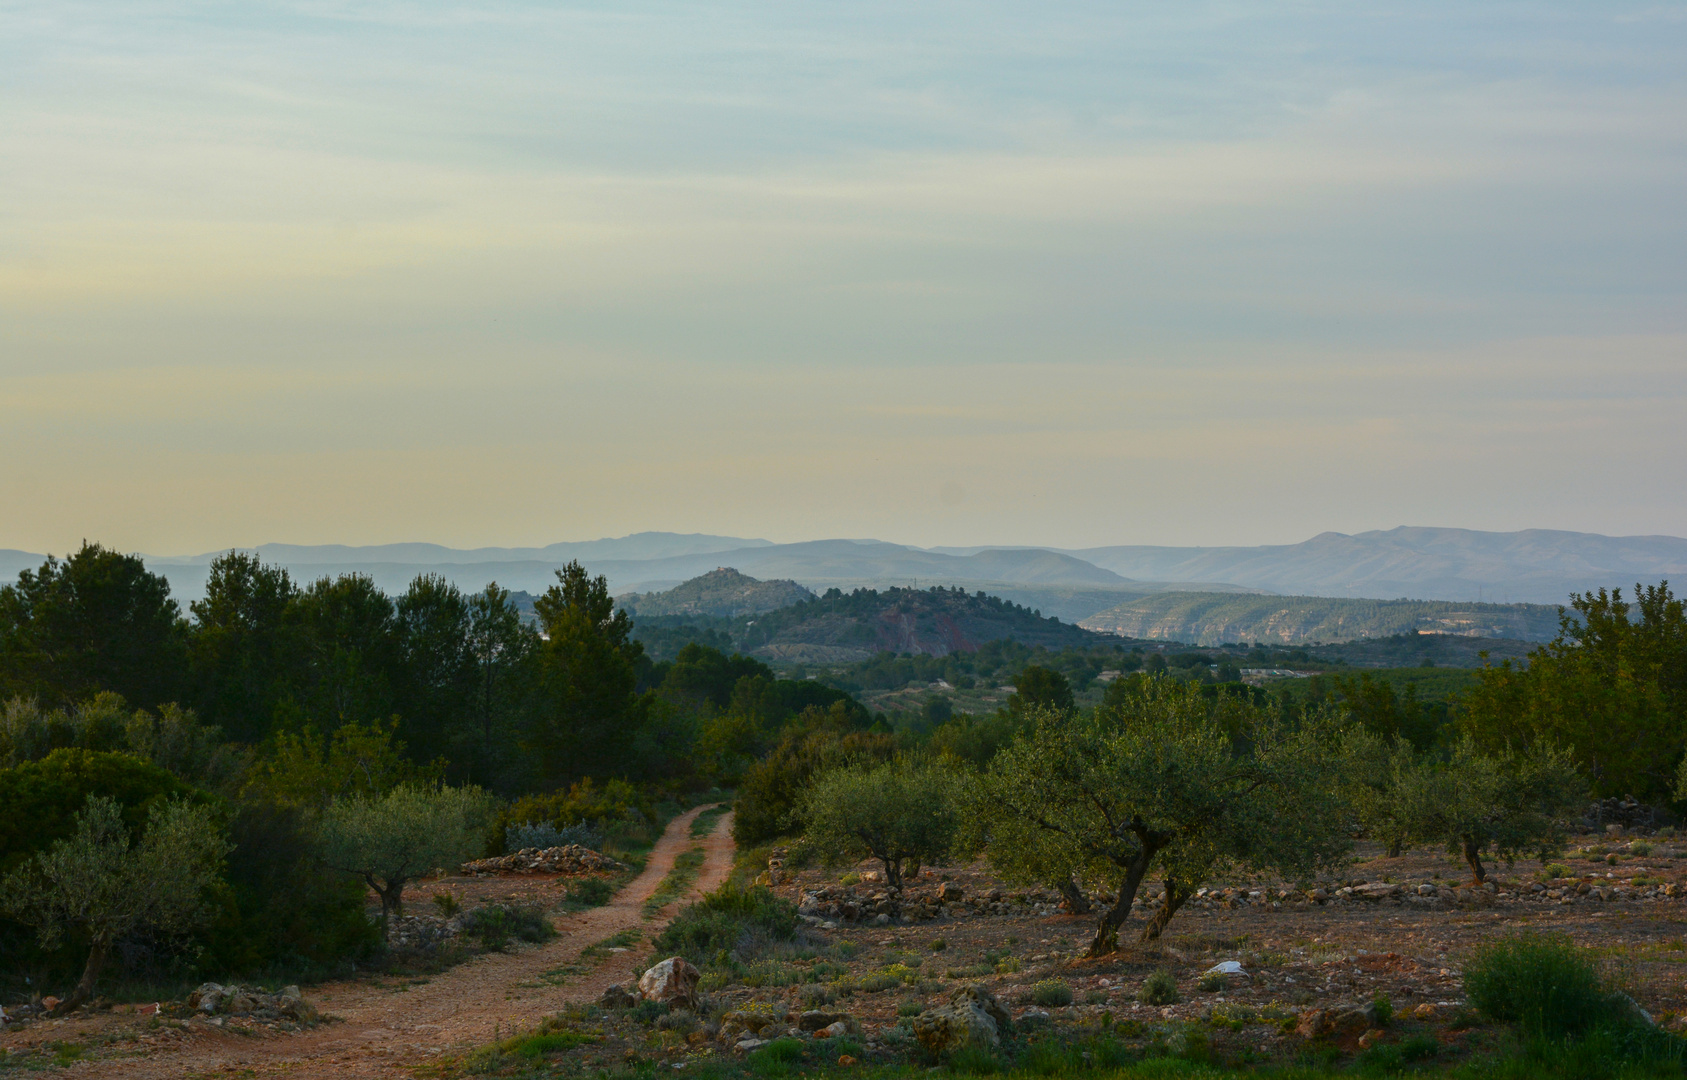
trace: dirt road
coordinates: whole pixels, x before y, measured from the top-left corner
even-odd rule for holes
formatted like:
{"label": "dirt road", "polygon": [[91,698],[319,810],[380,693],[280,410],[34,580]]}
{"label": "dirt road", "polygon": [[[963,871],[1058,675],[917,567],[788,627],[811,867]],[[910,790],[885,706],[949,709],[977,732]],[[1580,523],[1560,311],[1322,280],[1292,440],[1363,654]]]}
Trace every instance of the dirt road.
{"label": "dirt road", "polygon": [[[620,891],[608,905],[558,920],[559,938],[540,946],[507,953],[485,954],[420,983],[401,979],[322,984],[305,996],[336,1021],[294,1035],[257,1036],[231,1034],[201,1021],[191,1021],[191,1033],[135,1054],[80,1063],[69,1068],[72,1076],[146,1080],[230,1073],[244,1077],[331,1078],[409,1077],[413,1068],[447,1052],[460,1051],[524,1027],[574,1001],[595,999],[610,984],[627,980],[636,963],[648,956],[648,939],[685,901],[724,882],[732,864],[731,813],[724,815],[704,841],[691,840],[690,827],[702,807],[674,819],[656,845],[642,874]],[[690,895],[645,920],[641,908],[682,853],[701,843],[706,860]],[[84,1040],[117,1018],[70,1019],[60,1027],[36,1026],[31,1040]],[[639,945],[596,962],[579,960],[582,950],[630,927],[646,931]]]}

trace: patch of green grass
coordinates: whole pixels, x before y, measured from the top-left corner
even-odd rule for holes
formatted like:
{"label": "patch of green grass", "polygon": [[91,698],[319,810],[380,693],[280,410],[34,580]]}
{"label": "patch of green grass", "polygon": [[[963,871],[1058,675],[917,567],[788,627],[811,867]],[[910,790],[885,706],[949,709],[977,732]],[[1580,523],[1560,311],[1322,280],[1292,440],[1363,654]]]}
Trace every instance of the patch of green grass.
{"label": "patch of green grass", "polygon": [[711,834],[714,830],[720,818],[726,813],[728,808],[723,805],[704,810],[693,820],[690,827],[690,836],[694,839],[701,839]]}
{"label": "patch of green grass", "polygon": [[583,949],[579,956],[583,960],[598,960],[606,957],[611,949],[621,949],[630,948],[641,939],[642,931],[632,928],[622,930]]}
{"label": "patch of green grass", "polygon": [[678,855],[673,867],[643,905],[644,918],[653,918],[665,907],[685,894],[697,880],[705,860],[705,852],[700,846]]}

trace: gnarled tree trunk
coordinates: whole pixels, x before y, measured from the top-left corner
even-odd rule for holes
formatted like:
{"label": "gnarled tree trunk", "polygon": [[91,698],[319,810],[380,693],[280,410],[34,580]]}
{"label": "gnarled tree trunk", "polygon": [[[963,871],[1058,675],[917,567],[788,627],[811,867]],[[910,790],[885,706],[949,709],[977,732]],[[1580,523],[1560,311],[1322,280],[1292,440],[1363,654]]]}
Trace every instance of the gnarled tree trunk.
{"label": "gnarled tree trunk", "polygon": [[1462,840],[1463,857],[1472,870],[1474,885],[1482,885],[1486,879],[1485,869],[1481,861],[1481,853],[1480,848],[1472,838],[1467,837]]}
{"label": "gnarled tree trunk", "polygon": [[60,1016],[68,1014],[88,1001],[92,997],[95,983],[109,956],[110,942],[96,937],[90,945],[90,951],[81,976],[78,983],[70,995],[54,1010],[53,1015]]}
{"label": "gnarled tree trunk", "polygon": [[1080,915],[1092,913],[1092,906],[1089,899],[1074,879],[1068,877],[1059,883],[1058,888],[1064,900],[1065,905],[1071,913]]}
{"label": "gnarled tree trunk", "polygon": [[1162,933],[1174,915],[1193,894],[1194,885],[1169,878],[1164,881],[1165,890],[1162,904],[1143,929],[1140,940],[1144,942],[1157,939]]}

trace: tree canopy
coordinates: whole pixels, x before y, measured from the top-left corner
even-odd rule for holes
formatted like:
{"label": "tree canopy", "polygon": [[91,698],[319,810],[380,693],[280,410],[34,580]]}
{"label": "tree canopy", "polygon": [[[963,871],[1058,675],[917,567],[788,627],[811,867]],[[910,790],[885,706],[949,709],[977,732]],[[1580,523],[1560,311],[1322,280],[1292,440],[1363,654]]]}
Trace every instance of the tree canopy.
{"label": "tree canopy", "polygon": [[1155,872],[1164,878],[1166,903],[1142,934],[1153,938],[1215,865],[1234,859],[1299,875],[1329,863],[1347,850],[1351,821],[1337,793],[1337,761],[1329,724],[1314,716],[1292,725],[1280,714],[1239,696],[1204,696],[1199,687],[1162,678],[1145,679],[1138,692],[1089,717],[1047,713],[1037,716],[1034,729],[998,754],[976,791],[972,809],[993,866],[1010,879],[1033,880],[1058,887],[1076,877],[1117,887],[1117,900],[1101,914],[1090,953],[1111,953],[1144,878]]}

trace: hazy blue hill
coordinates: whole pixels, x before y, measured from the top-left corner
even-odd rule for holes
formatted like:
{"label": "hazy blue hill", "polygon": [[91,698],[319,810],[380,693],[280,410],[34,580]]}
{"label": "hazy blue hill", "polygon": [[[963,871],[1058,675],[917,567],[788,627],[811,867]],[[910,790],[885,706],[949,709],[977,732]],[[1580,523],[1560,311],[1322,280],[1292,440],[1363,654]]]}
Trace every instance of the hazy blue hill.
{"label": "hazy blue hill", "polygon": [[637,561],[609,560],[588,564],[594,572],[606,574],[612,582],[632,583],[655,579],[689,579],[721,565],[731,565],[754,577],[791,579],[813,588],[890,584],[921,587],[933,584],[1031,583],[1103,586],[1127,586],[1132,583],[1116,574],[1069,555],[1042,549],[988,551],[968,556],[957,556],[875,541],[827,540],[753,548],[714,554]]}
{"label": "hazy blue hill", "polygon": [[635,616],[708,616],[724,618],[770,612],[812,599],[815,594],[793,581],[781,580],[762,581],[743,574],[732,568],[719,568],[663,592],[629,595],[616,598],[618,603]]}
{"label": "hazy blue hill", "polygon": [[1204,593],[1167,593],[1137,598],[1082,621],[1085,628],[1136,638],[1183,641],[1204,644],[1263,641],[1274,645],[1319,641],[1349,641],[1406,634],[1429,634],[1539,641],[1550,640],[1558,630],[1558,608],[1544,605],[1463,604],[1445,601],[1371,600],[1301,596],[1271,596]]}

